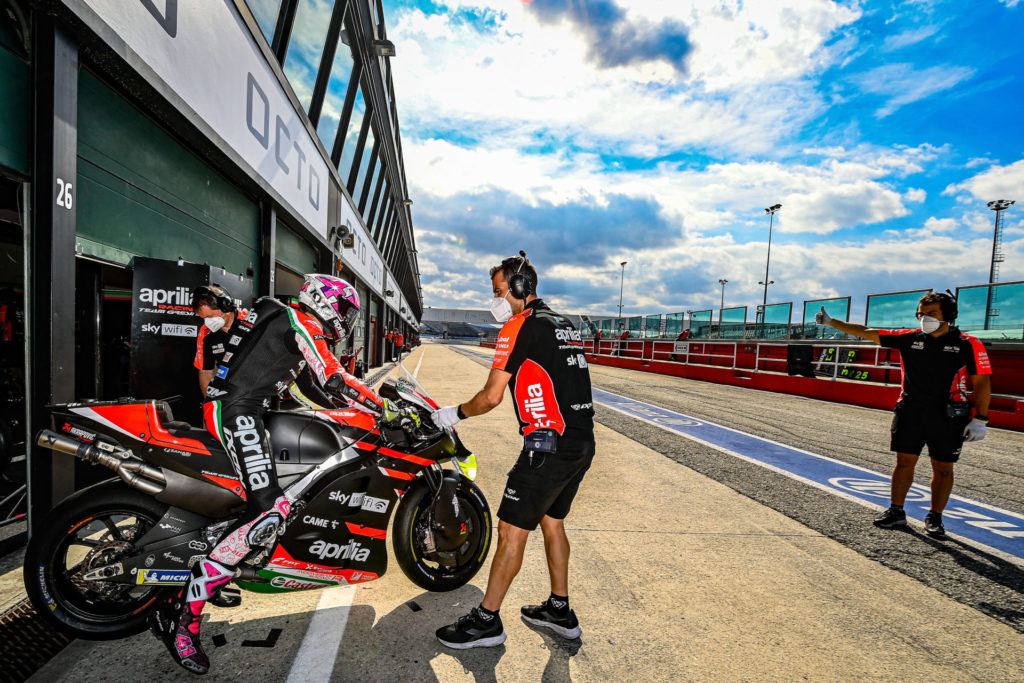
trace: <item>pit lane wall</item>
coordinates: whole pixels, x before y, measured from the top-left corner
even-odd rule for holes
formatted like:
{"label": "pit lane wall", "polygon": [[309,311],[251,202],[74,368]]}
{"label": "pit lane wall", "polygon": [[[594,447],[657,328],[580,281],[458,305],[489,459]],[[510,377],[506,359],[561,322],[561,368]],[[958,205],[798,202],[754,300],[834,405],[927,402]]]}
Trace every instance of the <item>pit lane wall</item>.
{"label": "pit lane wall", "polygon": [[[593,339],[584,341],[589,363],[762,390],[889,411],[899,398],[902,374],[898,352],[873,345],[847,344],[796,344],[733,342],[677,342],[661,340],[600,340],[596,353]],[[1024,349],[991,347],[988,350],[993,367],[993,395],[989,410],[990,426],[1024,432]],[[791,376],[786,373],[790,346],[812,346],[814,353],[813,369],[816,377]],[[494,348],[496,340],[490,339],[480,343],[483,347]]]}

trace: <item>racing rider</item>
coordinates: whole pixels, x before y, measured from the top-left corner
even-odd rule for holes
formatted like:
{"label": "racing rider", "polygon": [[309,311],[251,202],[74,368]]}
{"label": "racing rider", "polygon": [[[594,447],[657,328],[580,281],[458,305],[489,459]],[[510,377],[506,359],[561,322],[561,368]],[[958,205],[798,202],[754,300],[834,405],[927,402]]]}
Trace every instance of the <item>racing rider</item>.
{"label": "racing rider", "polygon": [[208,387],[204,413],[207,429],[221,441],[246,491],[247,508],[207,557],[193,565],[190,583],[173,598],[156,608],[150,620],[151,631],[166,645],[177,663],[193,673],[204,674],[209,670],[209,659],[200,645],[200,614],[206,602],[234,577],[237,565],[246,559],[255,564],[266,561],[288,516],[290,503],[279,486],[262,417],[272,398],[290,384],[304,367],[310,370],[327,394],[347,400],[389,422],[402,415],[361,382],[347,374],[325,343],[347,338],[358,315],[360,303],[354,288],[343,280],[327,275],[307,275],[299,293],[299,309],[294,309],[268,296],[257,301],[244,319],[236,320],[215,377]]}

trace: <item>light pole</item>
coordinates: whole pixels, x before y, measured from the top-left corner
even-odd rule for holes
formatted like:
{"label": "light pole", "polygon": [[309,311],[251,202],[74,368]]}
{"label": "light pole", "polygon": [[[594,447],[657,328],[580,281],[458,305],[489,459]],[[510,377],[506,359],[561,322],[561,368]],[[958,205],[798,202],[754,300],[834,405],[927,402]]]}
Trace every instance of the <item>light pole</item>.
{"label": "light pole", "polygon": [[773,284],[769,279],[770,253],[774,213],[781,209],[781,204],[776,204],[763,209],[770,217],[770,225],[767,256],[766,265],[766,271],[764,281],[759,283],[764,285],[764,291],[762,307],[766,307],[768,285]]}
{"label": "light pole", "polygon": [[622,300],[624,277],[624,268],[628,261],[624,261],[620,263],[621,268],[620,283],[620,299],[618,307],[619,308],[617,325],[618,323],[618,331],[621,332],[622,331],[621,316],[623,304],[622,305]]}
{"label": "light pole", "polygon": [[718,282],[721,286],[721,291],[720,312],[724,307],[724,296],[725,286],[729,281],[726,279],[719,279]]}
{"label": "light pole", "polygon": [[1014,200],[999,199],[987,202],[987,207],[996,212],[988,292],[987,296],[984,329],[991,329],[994,320],[999,314],[999,310],[993,307],[996,301],[995,284],[998,280],[999,274],[999,263],[1003,262],[1005,258],[1001,249],[1003,220],[1001,213],[1014,204]]}

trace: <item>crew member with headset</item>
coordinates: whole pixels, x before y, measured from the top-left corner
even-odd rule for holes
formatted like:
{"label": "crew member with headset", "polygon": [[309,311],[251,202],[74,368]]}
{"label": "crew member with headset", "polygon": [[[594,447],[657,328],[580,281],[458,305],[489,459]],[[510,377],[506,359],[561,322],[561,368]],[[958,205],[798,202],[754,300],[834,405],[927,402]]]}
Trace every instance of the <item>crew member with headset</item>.
{"label": "crew member with headset", "polygon": [[192,306],[194,314],[203,319],[203,325],[199,331],[194,365],[199,372],[199,382],[202,394],[205,397],[207,388],[212,380],[218,363],[222,357],[230,337],[228,333],[238,314],[237,306],[228,293],[221,285],[215,284],[197,286],[193,291]]}
{"label": "crew member with headset", "polygon": [[489,308],[497,321],[504,323],[486,385],[471,399],[459,405],[443,407],[432,415],[437,426],[452,427],[463,419],[488,412],[500,403],[508,385],[525,445],[509,476],[499,509],[498,542],[483,602],[453,624],[437,630],[436,635],[441,644],[458,649],[497,646],[507,638],[498,612],[509,586],[521,567],[526,541],[531,531],[541,526],[551,582],[551,596],[540,605],[522,606],[521,613],[526,622],[551,630],[567,639],[581,636],[580,624],[568,601],[568,563],[570,548],[563,522],[595,453],[591,383],[581,335],[567,318],[553,311],[536,295],[537,272],[520,250],[520,256],[508,258],[490,270],[494,297]]}
{"label": "crew member with headset", "polygon": [[[963,442],[985,439],[991,390],[991,365],[983,344],[976,338],[963,333],[952,325],[959,313],[956,300],[947,289],[947,293],[929,292],[920,298],[916,313],[921,329],[881,330],[834,319],[822,308],[815,316],[815,322],[899,350],[903,372],[901,396],[894,408],[890,447],[898,457],[892,474],[890,507],[873,521],[876,526],[887,529],[907,525],[904,503],[913,481],[916,464],[925,444],[932,462],[931,498],[930,508],[924,520],[926,532],[933,537],[945,536],[942,513],[950,495],[953,483],[953,467],[960,457]],[[973,397],[968,394],[967,379],[973,387]]]}

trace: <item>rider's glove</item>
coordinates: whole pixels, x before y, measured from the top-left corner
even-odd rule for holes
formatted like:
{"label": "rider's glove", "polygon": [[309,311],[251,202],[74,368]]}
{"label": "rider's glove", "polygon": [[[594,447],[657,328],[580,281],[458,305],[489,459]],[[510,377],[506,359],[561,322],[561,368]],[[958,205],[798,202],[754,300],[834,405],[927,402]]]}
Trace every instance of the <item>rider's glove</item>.
{"label": "rider's glove", "polygon": [[460,420],[458,413],[458,406],[446,406],[432,413],[431,417],[433,422],[440,428],[444,429],[454,427]]}
{"label": "rider's glove", "polygon": [[404,408],[391,401],[384,399],[382,409],[381,422],[386,423],[394,423],[403,418],[410,418],[418,427],[420,423],[419,416],[413,408]]}
{"label": "rider's glove", "polygon": [[986,424],[982,421],[975,418],[970,421],[967,425],[964,432],[964,438],[965,442],[979,441],[985,438],[987,431]]}
{"label": "rider's glove", "polygon": [[819,312],[815,314],[815,323],[819,325],[829,325],[832,318],[826,311],[824,306],[822,306]]}

